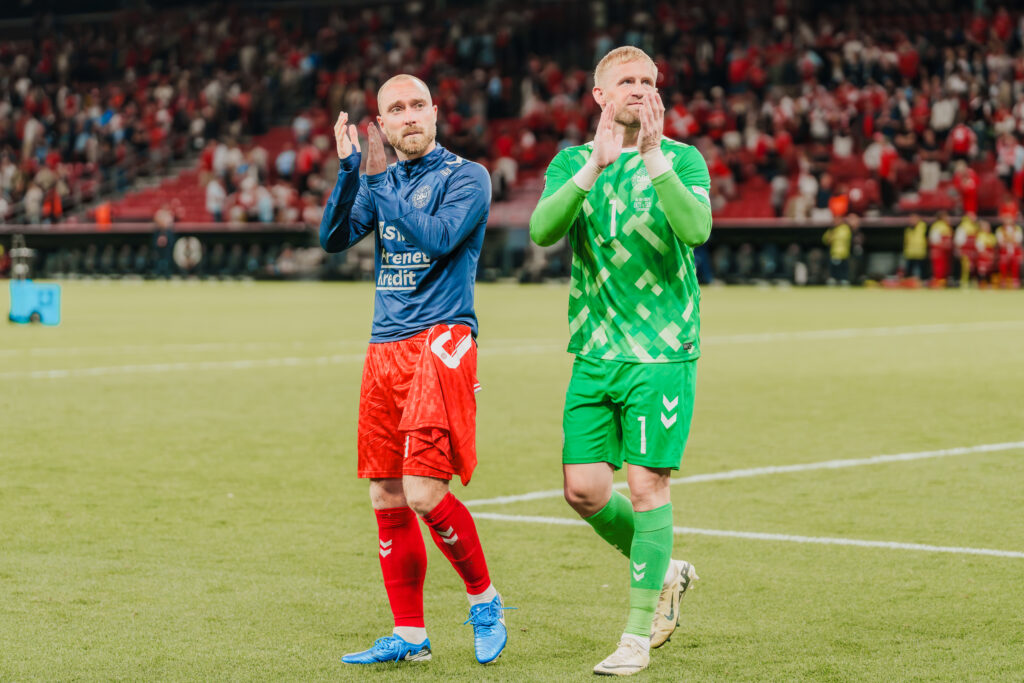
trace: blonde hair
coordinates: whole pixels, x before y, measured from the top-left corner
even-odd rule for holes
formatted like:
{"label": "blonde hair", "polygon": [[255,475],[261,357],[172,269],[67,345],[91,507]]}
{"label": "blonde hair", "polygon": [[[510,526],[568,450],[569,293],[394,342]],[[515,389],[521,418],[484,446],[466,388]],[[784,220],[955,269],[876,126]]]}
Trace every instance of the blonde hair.
{"label": "blonde hair", "polygon": [[594,85],[600,87],[601,80],[605,72],[612,67],[621,64],[634,61],[643,61],[649,64],[656,78],[657,72],[657,68],[650,56],[641,49],[636,47],[627,45],[616,48],[612,50],[604,56],[596,66],[594,74]]}

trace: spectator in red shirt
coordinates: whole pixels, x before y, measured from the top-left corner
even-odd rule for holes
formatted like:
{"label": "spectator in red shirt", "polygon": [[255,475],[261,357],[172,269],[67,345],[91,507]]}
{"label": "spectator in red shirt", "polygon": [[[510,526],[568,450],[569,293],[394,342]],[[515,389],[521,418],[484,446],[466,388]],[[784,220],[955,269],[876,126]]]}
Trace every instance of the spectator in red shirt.
{"label": "spectator in red shirt", "polygon": [[977,149],[977,137],[973,130],[966,125],[961,120],[951,131],[948,139],[948,143],[949,150],[953,159],[966,160],[975,156]]}
{"label": "spectator in red shirt", "polygon": [[919,56],[917,51],[909,40],[904,40],[899,49],[898,57],[899,71],[901,75],[905,79],[912,82],[916,80],[918,75],[919,61]]}
{"label": "spectator in red shirt", "polygon": [[309,175],[314,172],[319,161],[319,153],[316,147],[311,144],[307,143],[302,145],[297,154],[295,165],[295,171],[299,192],[302,193],[306,191],[308,182]]}
{"label": "spectator in red shirt", "polygon": [[864,163],[868,169],[875,168],[880,189],[880,198],[884,208],[889,209],[895,204],[897,199],[896,176],[896,162],[898,158],[898,153],[894,146],[880,133],[875,133],[873,142],[864,152]]}
{"label": "spectator in red shirt", "polygon": [[979,182],[977,173],[973,169],[968,166],[966,162],[961,160],[957,162],[956,171],[953,182],[956,189],[960,194],[961,204],[961,208],[964,213],[978,214],[978,186]]}
{"label": "spectator in red shirt", "polygon": [[1002,287],[1019,289],[1021,284],[1020,278],[1021,265],[1024,260],[1024,234],[1019,226],[1014,221],[1015,213],[1005,213],[1003,217],[1003,223],[996,231],[999,254],[999,266]]}

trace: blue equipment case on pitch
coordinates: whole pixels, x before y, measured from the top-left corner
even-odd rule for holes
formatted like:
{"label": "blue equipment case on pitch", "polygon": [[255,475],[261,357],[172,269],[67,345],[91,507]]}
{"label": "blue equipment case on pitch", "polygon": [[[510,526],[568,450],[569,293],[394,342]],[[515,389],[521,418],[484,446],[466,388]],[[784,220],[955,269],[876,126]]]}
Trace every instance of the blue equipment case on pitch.
{"label": "blue equipment case on pitch", "polygon": [[28,323],[37,320],[47,325],[58,325],[60,321],[60,286],[56,284],[36,284],[29,280],[12,280],[10,284],[11,304],[9,320],[18,323]]}

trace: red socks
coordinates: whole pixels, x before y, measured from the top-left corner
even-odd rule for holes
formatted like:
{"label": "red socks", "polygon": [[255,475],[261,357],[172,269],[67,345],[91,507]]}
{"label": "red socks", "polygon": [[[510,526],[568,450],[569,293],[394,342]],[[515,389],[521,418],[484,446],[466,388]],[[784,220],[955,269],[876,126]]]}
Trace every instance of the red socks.
{"label": "red socks", "polygon": [[472,595],[483,593],[491,584],[484,555],[472,516],[467,508],[454,495],[449,492],[433,510],[423,517],[437,546],[448,559],[465,583],[467,592]]}
{"label": "red socks", "polygon": [[[408,507],[375,510],[379,531],[378,554],[395,627],[424,627],[423,591],[427,560],[424,543],[414,512]],[[469,595],[483,594],[491,584],[483,552],[473,520],[467,508],[449,492],[431,512],[423,517],[437,546],[448,559],[464,581]]]}
{"label": "red socks", "polygon": [[376,510],[379,534],[378,554],[389,601],[394,617],[394,626],[424,627],[423,589],[427,560],[425,547],[415,514],[409,507]]}

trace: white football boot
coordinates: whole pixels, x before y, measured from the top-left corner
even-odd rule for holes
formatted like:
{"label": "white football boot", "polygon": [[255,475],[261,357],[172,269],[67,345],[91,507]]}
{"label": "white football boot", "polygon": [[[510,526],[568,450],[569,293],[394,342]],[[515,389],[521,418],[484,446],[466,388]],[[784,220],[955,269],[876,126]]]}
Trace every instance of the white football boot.
{"label": "white football boot", "polygon": [[647,668],[650,662],[649,650],[645,649],[638,638],[624,636],[618,644],[616,651],[593,668],[594,673],[600,675],[610,675],[625,676],[634,674]]}
{"label": "white football boot", "polygon": [[699,579],[692,564],[682,560],[670,560],[669,566],[652,623],[650,641],[651,648],[657,648],[665,644],[670,638],[680,621],[680,603],[687,590]]}

